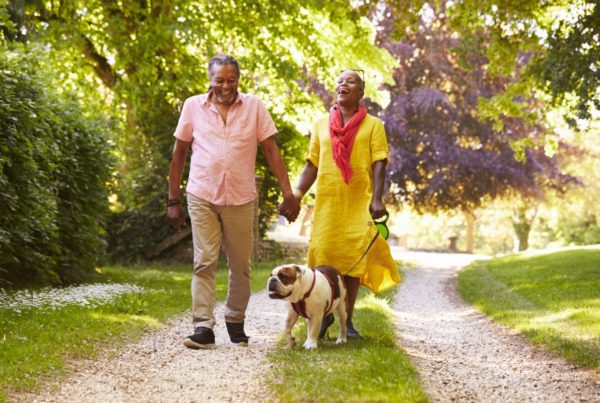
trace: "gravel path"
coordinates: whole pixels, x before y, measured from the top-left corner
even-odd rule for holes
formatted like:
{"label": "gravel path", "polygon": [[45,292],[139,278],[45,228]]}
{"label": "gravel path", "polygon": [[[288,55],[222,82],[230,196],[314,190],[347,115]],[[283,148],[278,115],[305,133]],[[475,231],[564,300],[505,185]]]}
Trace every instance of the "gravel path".
{"label": "gravel path", "polygon": [[190,315],[186,315],[175,321],[165,330],[147,335],[138,343],[129,346],[115,357],[96,361],[77,361],[71,377],[59,385],[50,386],[44,394],[19,396],[16,401],[71,402],[196,402],[212,401],[259,402],[271,399],[265,383],[265,377],[271,364],[267,360],[267,353],[275,347],[285,319],[285,304],[269,299],[265,292],[252,295],[247,313],[246,333],[250,336],[249,347],[243,347],[232,344],[229,340],[223,320],[223,308],[220,304],[215,315],[218,321],[215,331],[217,348],[213,350],[191,350],[184,347],[182,342],[192,329]]}
{"label": "gravel path", "polygon": [[[600,402],[600,377],[597,373],[578,369],[562,360],[543,353],[506,328],[490,322],[459,297],[456,288],[457,270],[474,258],[466,255],[402,253],[395,251],[396,258],[420,261],[420,268],[407,270],[405,279],[392,303],[399,341],[419,370],[425,389],[433,402]],[[258,402],[276,400],[269,393],[265,383],[270,367],[266,354],[276,346],[286,312],[283,302],[270,300],[265,292],[252,295],[247,315],[247,332],[251,337],[249,348],[230,344],[222,319],[222,305],[217,308],[217,350],[190,350],[183,347],[182,340],[191,330],[189,314],[176,320],[163,331],[149,334],[138,343],[131,345],[112,358],[74,362],[70,377],[60,384],[48,385],[42,394],[21,395],[10,400],[18,401],[69,402],[194,402],[213,401]]]}
{"label": "gravel path", "polygon": [[450,254],[445,257],[440,256],[433,266],[407,270],[405,279],[393,302],[397,332],[400,341],[420,373],[425,389],[432,401],[439,402],[600,402],[600,377],[596,372],[578,369],[559,358],[552,357],[529,344],[520,336],[502,326],[492,323],[460,298],[456,288],[456,279],[459,267],[465,264],[467,260],[457,261]]}

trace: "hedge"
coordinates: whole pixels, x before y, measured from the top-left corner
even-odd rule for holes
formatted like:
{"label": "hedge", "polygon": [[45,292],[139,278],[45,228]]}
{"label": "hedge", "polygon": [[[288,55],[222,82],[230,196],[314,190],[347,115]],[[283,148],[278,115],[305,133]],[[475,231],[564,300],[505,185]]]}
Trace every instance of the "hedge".
{"label": "hedge", "polygon": [[105,248],[103,237],[103,222],[108,211],[107,185],[113,166],[110,124],[108,120],[83,109],[75,98],[59,93],[48,85],[48,81],[36,63],[36,56],[0,47],[0,123],[2,130],[0,141],[0,256],[0,284],[63,284],[76,282],[93,271]]}

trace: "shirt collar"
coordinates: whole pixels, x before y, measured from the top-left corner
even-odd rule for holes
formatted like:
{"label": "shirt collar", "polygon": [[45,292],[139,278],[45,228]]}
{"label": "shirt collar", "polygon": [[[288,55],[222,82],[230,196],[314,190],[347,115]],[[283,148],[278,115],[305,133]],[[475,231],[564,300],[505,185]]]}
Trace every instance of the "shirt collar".
{"label": "shirt collar", "polygon": [[[210,103],[209,98],[213,91],[211,88],[206,94],[201,95],[201,103],[204,105],[209,105]],[[244,99],[246,96],[246,94],[244,94],[238,91],[237,97],[234,103],[234,104],[239,103],[243,103]]]}

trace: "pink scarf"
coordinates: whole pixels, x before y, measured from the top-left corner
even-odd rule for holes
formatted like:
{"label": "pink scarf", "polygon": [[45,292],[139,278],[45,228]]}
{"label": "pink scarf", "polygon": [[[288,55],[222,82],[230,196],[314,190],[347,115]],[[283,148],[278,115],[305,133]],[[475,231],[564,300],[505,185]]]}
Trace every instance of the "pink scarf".
{"label": "pink scarf", "polygon": [[348,184],[352,176],[352,170],[350,164],[350,155],[352,151],[353,144],[359,129],[361,123],[367,115],[366,109],[363,105],[359,105],[358,110],[344,126],[343,123],[341,113],[337,105],[335,105],[330,109],[329,122],[329,130],[332,147],[332,155],[336,164],[341,171],[345,183]]}

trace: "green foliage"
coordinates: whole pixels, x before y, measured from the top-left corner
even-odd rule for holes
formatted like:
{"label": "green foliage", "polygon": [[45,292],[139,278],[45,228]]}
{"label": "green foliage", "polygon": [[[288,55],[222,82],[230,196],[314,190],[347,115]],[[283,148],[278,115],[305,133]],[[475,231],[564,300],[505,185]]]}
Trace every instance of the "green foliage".
{"label": "green foliage", "polygon": [[104,250],[101,225],[108,206],[106,183],[111,169],[109,122],[99,116],[92,116],[79,106],[77,99],[58,95],[50,89],[35,60],[44,54],[27,55],[19,51],[2,48],[0,52],[0,122],[3,134],[0,140],[0,185],[3,190],[0,196],[0,277],[3,281],[16,282],[68,283],[79,280],[83,274],[91,271]]}
{"label": "green foliage", "polygon": [[[271,172],[262,151],[257,155],[257,175],[262,178],[262,184],[259,190],[260,209],[259,214],[259,234],[264,237],[273,216],[277,214],[277,207],[282,199],[281,193],[277,184],[277,179]],[[309,139],[298,135],[297,131],[283,120],[275,118],[276,127],[278,128],[278,133],[276,137],[285,164],[287,165],[288,171],[292,172],[299,169],[305,152],[308,146]]]}
{"label": "green foliage", "polygon": [[566,244],[582,245],[600,244],[600,217],[584,212],[575,217],[571,216],[561,216],[559,220],[559,236]]}
{"label": "green foliage", "polygon": [[534,342],[543,345],[550,350],[580,364],[600,371],[600,300],[597,293],[600,288],[600,273],[597,268],[600,257],[600,248],[579,248],[535,255],[522,254],[476,263],[459,273],[459,290],[464,298],[493,319],[519,330]]}
{"label": "green foliage", "polygon": [[10,16],[9,9],[5,6],[8,4],[8,0],[0,0],[0,40],[4,40],[6,36],[15,31],[15,24],[11,21]]}
{"label": "green foliage", "polygon": [[600,138],[597,134],[600,127],[600,122],[596,121],[590,126],[588,131],[580,133],[570,141],[570,145],[574,150],[573,154],[566,162],[566,168],[578,175],[582,181],[582,186],[572,190],[565,196],[555,197],[548,200],[548,208],[552,208],[553,212],[552,217],[548,225],[554,239],[566,245],[577,245],[600,244],[600,205],[597,198],[600,193]]}
{"label": "green foliage", "polygon": [[548,46],[547,53],[534,64],[532,71],[542,84],[553,96],[555,103],[560,103],[566,95],[573,94],[577,99],[576,111],[579,118],[588,120],[591,116],[591,111],[600,109],[600,43],[599,39],[600,31],[600,6],[596,0],[580,0],[573,2],[567,2],[568,12],[562,11],[571,18],[553,18],[548,29]]}
{"label": "green foliage", "polygon": [[[314,77],[330,83],[341,68],[365,68],[376,81],[389,74],[384,51],[377,50],[373,43],[370,25],[344,1],[323,2],[319,0],[296,2],[264,0],[235,2],[223,1],[159,1],[146,4],[92,0],[21,3],[11,3],[11,15],[20,32],[28,33],[20,40],[40,42],[52,50],[52,63],[57,70],[70,72],[61,86],[74,86],[85,92],[93,103],[99,95],[108,100],[106,109],[119,114],[123,124],[123,134],[118,141],[120,162],[111,186],[117,197],[116,212],[144,216],[150,225],[122,230],[129,233],[158,234],[153,230],[165,222],[164,201],[166,194],[166,180],[173,142],[172,134],[177,122],[179,106],[191,95],[205,92],[208,87],[207,64],[210,57],[220,52],[230,53],[239,60],[242,70],[240,89],[260,96],[272,113],[282,134],[277,139],[291,167],[301,160],[302,153],[297,152],[299,144],[304,144],[296,127],[301,122],[312,121],[320,105],[319,100],[306,92],[307,82]],[[261,230],[272,220],[277,190],[276,183],[259,160],[258,174],[266,177],[260,194],[266,203],[261,209]],[[137,255],[143,248],[138,245],[128,253]],[[151,245],[157,240],[153,237],[144,239],[144,244]],[[112,239],[108,242],[126,247],[127,243]],[[105,86],[104,90],[93,90],[99,81]],[[132,220],[117,217],[114,221],[128,223]],[[368,90],[375,96],[376,84]],[[111,227],[109,239],[116,234]]]}
{"label": "green foliage", "polygon": [[150,213],[145,213],[138,210],[131,209],[119,212],[111,212],[107,221],[107,249],[110,262],[133,263],[137,262],[149,249],[174,232],[166,223],[166,217],[163,211],[154,214]]}
{"label": "green foliage", "polygon": [[[468,46],[467,54],[472,56],[478,54],[488,60],[490,73],[507,75],[513,72],[518,64],[528,66],[522,77],[526,83],[532,77],[531,86],[547,90],[552,96],[554,104],[560,104],[566,96],[573,95],[577,97],[576,110],[579,118],[590,118],[590,111],[600,106],[598,88],[600,81],[598,70],[600,66],[600,51],[598,37],[600,33],[600,8],[595,0],[579,0],[575,1],[559,0],[500,0],[492,2],[485,2],[474,0],[458,1],[446,10],[451,23],[458,35],[459,41]],[[490,46],[479,47],[480,37],[491,38]]]}

